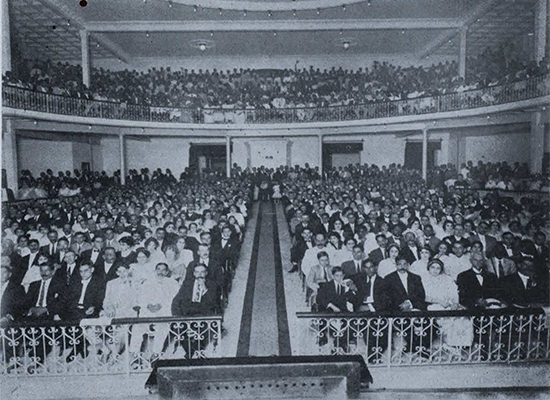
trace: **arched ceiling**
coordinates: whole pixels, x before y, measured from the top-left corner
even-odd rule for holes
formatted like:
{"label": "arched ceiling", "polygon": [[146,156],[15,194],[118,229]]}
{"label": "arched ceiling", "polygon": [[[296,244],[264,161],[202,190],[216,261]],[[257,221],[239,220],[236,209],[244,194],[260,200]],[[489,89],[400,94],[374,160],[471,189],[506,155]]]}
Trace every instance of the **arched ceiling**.
{"label": "arched ceiling", "polygon": [[[180,57],[201,55],[201,51],[191,45],[193,40],[204,39],[214,40],[215,45],[203,54],[211,56],[240,55],[264,55],[269,56],[302,54],[313,55],[348,53],[355,54],[375,54],[456,55],[458,51],[458,31],[463,26],[468,26],[468,55],[477,54],[489,45],[496,46],[513,38],[533,32],[535,0],[347,0],[103,0],[88,0],[85,7],[80,6],[78,0],[10,0],[12,32],[26,57],[78,62],[81,56],[80,31],[87,30],[90,34],[92,58],[117,57],[129,62],[133,57]],[[341,46],[342,38],[352,38],[355,45],[346,50]]]}

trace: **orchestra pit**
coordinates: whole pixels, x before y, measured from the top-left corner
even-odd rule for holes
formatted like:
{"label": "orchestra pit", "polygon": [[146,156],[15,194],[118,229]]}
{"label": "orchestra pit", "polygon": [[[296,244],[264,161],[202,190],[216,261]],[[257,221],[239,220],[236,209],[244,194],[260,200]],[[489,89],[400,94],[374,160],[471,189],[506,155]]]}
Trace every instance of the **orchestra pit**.
{"label": "orchestra pit", "polygon": [[0,398],[13,400],[186,399],[542,399],[548,397],[550,349],[550,174],[550,3],[544,0],[1,0],[2,50]]}

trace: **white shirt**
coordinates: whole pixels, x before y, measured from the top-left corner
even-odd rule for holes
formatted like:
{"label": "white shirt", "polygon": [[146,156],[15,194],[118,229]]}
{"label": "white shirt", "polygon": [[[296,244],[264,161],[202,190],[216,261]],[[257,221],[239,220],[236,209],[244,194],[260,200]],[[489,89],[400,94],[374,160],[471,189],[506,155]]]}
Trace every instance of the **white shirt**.
{"label": "white shirt", "polygon": [[[41,284],[37,301],[35,306],[38,307],[47,307],[47,296],[49,287],[52,280],[52,278],[51,278],[47,280],[42,280]],[[43,302],[41,305],[40,302],[41,296],[43,296]],[[42,291],[44,291],[43,295]]]}
{"label": "white shirt", "polygon": [[68,275],[72,275],[76,266],[76,263],[72,263],[67,265],[67,269]]}
{"label": "white shirt", "polygon": [[81,281],[82,285],[82,288],[80,296],[78,303],[79,305],[82,304],[83,304],[85,295],[86,293],[87,287],[89,284],[91,280],[91,278],[89,278],[89,279]]}
{"label": "white shirt", "polygon": [[200,302],[202,298],[202,297],[207,291],[205,284],[197,279],[195,279],[193,290],[192,302]]}
{"label": "white shirt", "polygon": [[528,276],[524,275],[519,272],[518,273],[518,274],[522,281],[525,288],[526,290],[527,288],[529,279],[531,279]]}
{"label": "white shirt", "polygon": [[[174,278],[154,276],[145,280],[138,290],[138,305],[141,307],[140,312],[140,317],[148,317],[171,316],[171,305],[173,300],[180,288],[180,286]],[[156,312],[152,312],[146,307],[151,304],[161,304],[161,309]]]}
{"label": "white shirt", "polygon": [[400,279],[406,292],[408,293],[408,273],[398,273],[398,276]]}
{"label": "white shirt", "polygon": [[483,277],[481,273],[481,271],[477,271],[476,269],[472,268],[475,274],[476,272],[476,277],[478,281],[481,286],[483,285]]}
{"label": "white shirt", "polygon": [[99,256],[100,251],[97,249],[92,249],[91,256],[90,258],[92,262],[93,263],[95,264]]}
{"label": "white shirt", "polygon": [[109,263],[105,261],[104,264],[104,269],[106,276],[107,274],[113,265],[115,263]]}

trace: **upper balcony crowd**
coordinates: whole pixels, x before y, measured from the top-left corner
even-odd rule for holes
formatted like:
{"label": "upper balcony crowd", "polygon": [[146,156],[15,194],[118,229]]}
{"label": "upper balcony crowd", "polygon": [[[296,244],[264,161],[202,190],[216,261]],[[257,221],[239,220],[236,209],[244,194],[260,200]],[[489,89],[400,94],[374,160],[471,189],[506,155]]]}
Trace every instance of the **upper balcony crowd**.
{"label": "upper balcony crowd", "polygon": [[[385,62],[376,62],[369,68],[363,68],[353,71],[341,67],[322,70],[314,68],[271,70],[234,69],[225,71],[219,70],[189,70],[182,67],[179,71],[169,67],[152,68],[147,71],[126,70],[116,71],[93,68],[89,89],[82,82],[81,66],[36,60],[30,61],[17,74],[8,71],[3,78],[4,84],[37,92],[87,100],[96,100],[129,106],[147,106],[177,108],[188,110],[203,110],[204,114],[184,116],[180,113],[157,111],[161,115],[154,116],[152,120],[161,120],[189,122],[263,122],[265,118],[257,115],[249,121],[248,115],[241,121],[232,110],[282,110],[362,105],[401,100],[412,100],[509,84],[548,74],[549,64],[547,59],[540,62],[520,62],[518,58],[510,60],[503,56],[503,48],[495,50],[488,49],[477,57],[468,58],[466,79],[459,77],[457,62],[436,63],[428,67],[420,66],[401,67]],[[306,110],[291,118],[298,122],[333,118],[308,115]],[[419,104],[418,110],[399,110],[400,114],[425,112],[435,109],[435,104]],[[374,118],[386,115],[372,115],[365,111],[360,115],[338,115],[338,119]],[[481,97],[484,103],[490,104],[498,101],[498,94],[488,92]],[[207,110],[222,110],[232,113],[230,117],[213,114]],[[88,106],[85,115],[95,116],[100,112]],[[142,119],[141,115],[129,115],[122,119]],[[65,109],[53,112],[68,113]]]}

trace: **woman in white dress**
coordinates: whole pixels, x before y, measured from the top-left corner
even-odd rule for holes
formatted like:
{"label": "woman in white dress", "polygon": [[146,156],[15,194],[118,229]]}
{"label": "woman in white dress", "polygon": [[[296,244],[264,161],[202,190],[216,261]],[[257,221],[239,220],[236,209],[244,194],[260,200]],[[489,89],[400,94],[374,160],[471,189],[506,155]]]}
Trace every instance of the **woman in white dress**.
{"label": "woman in white dress", "polygon": [[411,267],[410,267],[409,271],[422,277],[426,275],[428,271],[428,263],[431,257],[431,251],[429,247],[425,246],[420,249],[420,259],[412,263]]}
{"label": "woman in white dress", "polygon": [[335,252],[334,257],[331,261],[331,266],[341,266],[345,262],[353,259],[353,248],[356,244],[356,241],[351,238],[345,241],[345,245],[339,250]]}
{"label": "woman in white dress", "polygon": [[217,222],[216,221],[212,219],[212,212],[209,210],[205,210],[203,214],[202,227],[202,231],[210,232],[217,224]]}
{"label": "woman in white dress", "polygon": [[185,262],[182,258],[180,253],[176,245],[167,245],[164,252],[166,260],[166,263],[171,272],[171,277],[180,283],[185,279],[187,266]]}
{"label": "woman in white dress", "polygon": [[227,215],[228,219],[231,216],[235,217],[240,227],[243,228],[245,224],[245,220],[243,215],[238,210],[237,206],[235,205],[231,205],[229,208],[229,212]]}
{"label": "woman in white dress", "polygon": [[378,266],[378,275],[383,278],[396,270],[397,263],[396,262],[398,256],[400,252],[400,248],[398,244],[392,243],[385,249],[388,253],[388,257],[380,262]]}
{"label": "woman in white dress", "polygon": [[336,258],[337,258],[337,254],[342,248],[342,242],[338,233],[334,232],[330,232],[328,238],[328,242],[326,246],[325,250],[329,256],[330,261],[331,259],[331,264],[335,266],[339,265],[334,263]]}
{"label": "woman in white dress", "polygon": [[136,262],[131,264],[130,265],[130,269],[132,278],[136,284],[141,284],[144,280],[152,278],[155,276],[155,270],[156,264],[149,261],[150,252],[144,248],[141,248],[136,251]]}
{"label": "woman in white dress", "polygon": [[[459,304],[458,287],[450,276],[445,273],[443,261],[436,259],[432,259],[428,264],[428,274],[422,275],[422,283],[426,294],[425,298],[428,303],[428,311],[458,310],[462,308]],[[436,323],[441,327],[441,338],[443,347],[447,350],[453,353],[460,351],[460,347],[470,346],[473,339],[473,326],[471,320],[466,317],[444,317],[436,319]]]}

